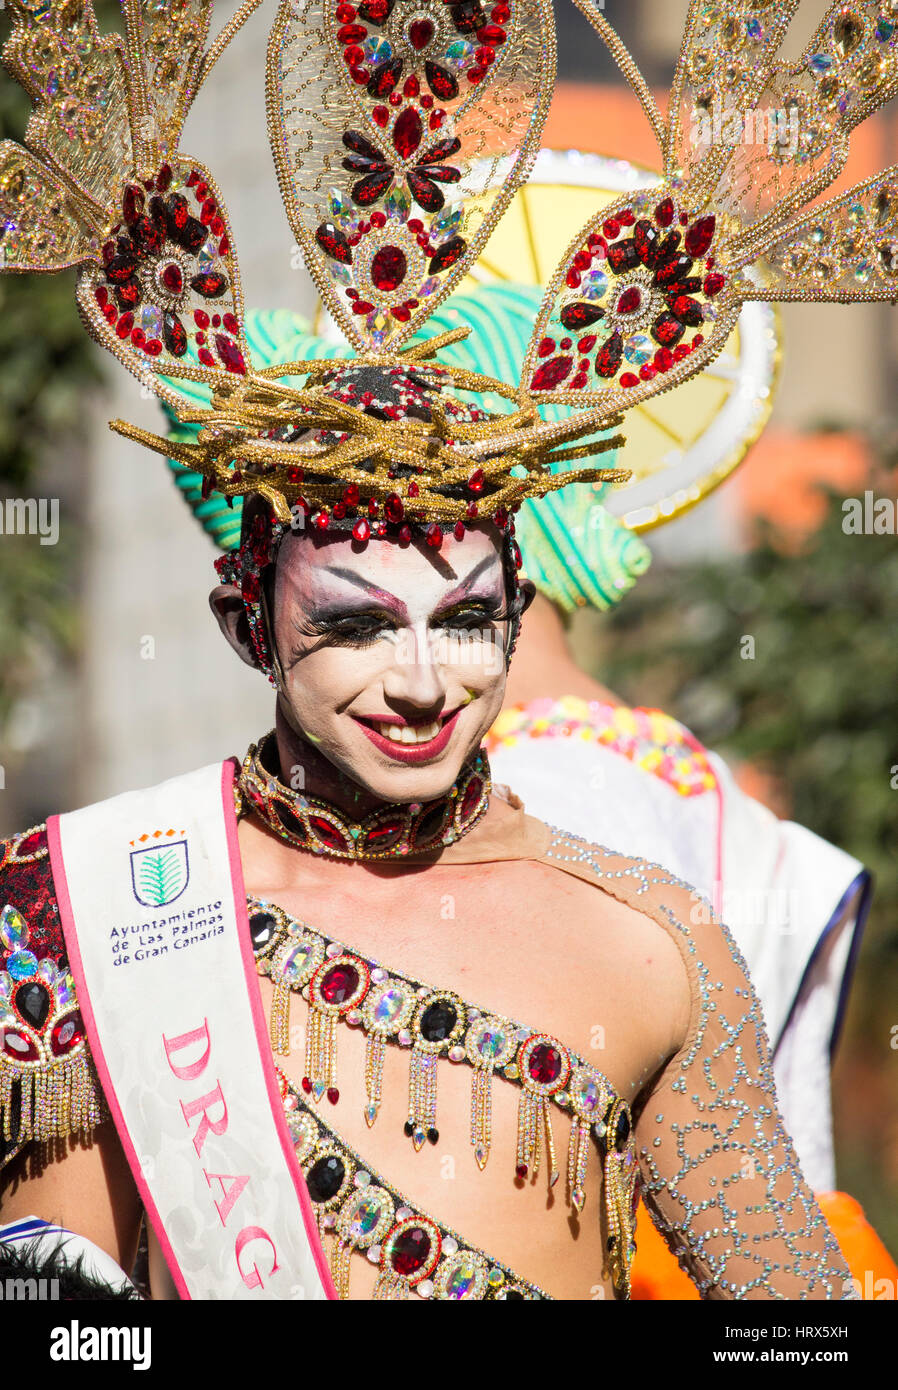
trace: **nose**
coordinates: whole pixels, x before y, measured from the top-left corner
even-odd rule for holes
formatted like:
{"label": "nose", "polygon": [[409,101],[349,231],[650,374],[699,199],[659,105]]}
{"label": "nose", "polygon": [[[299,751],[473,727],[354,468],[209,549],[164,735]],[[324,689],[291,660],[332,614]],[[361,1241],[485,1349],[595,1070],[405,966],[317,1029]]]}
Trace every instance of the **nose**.
{"label": "nose", "polygon": [[396,644],[394,660],[384,676],[383,687],[385,697],[399,703],[405,702],[417,711],[429,711],[444,704],[447,689],[441,664],[435,659],[434,646],[426,627],[421,630],[409,629],[403,636],[403,640]]}

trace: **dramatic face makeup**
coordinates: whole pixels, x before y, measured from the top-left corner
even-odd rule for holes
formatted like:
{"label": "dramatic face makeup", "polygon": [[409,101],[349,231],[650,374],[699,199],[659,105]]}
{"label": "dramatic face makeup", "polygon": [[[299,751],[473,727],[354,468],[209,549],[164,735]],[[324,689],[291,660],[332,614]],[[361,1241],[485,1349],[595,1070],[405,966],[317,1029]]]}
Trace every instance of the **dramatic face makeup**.
{"label": "dramatic face makeup", "polygon": [[500,710],[505,684],[505,646],[508,639],[507,601],[499,538],[491,528],[474,528],[460,542],[447,539],[438,553],[422,542],[404,546],[384,539],[359,547],[348,537],[287,536],[279,549],[274,598],[274,634],[284,673],[291,724],[338,768],[382,800],[425,800],[446,792]]}

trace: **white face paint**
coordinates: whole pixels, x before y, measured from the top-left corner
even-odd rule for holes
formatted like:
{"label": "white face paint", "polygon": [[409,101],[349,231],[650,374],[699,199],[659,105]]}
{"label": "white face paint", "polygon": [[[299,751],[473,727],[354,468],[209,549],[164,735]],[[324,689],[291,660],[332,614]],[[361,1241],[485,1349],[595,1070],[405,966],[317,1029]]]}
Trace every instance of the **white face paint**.
{"label": "white face paint", "polygon": [[286,697],[294,727],[337,768],[381,800],[423,801],[445,794],[501,709],[505,685],[505,649],[508,639],[507,600],[499,537],[492,527],[473,527],[461,542],[447,536],[438,552],[421,542],[403,546],[392,540],[372,540],[360,547],[347,534],[287,536],[279,551],[274,600],[274,631],[286,682]]}

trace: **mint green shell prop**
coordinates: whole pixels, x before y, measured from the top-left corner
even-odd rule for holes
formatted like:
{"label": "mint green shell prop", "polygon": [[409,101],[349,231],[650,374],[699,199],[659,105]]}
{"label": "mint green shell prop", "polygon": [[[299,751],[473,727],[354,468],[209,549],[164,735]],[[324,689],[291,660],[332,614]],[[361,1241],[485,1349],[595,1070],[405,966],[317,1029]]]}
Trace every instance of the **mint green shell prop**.
{"label": "mint green shell prop", "polygon": [[[516,532],[524,560],[524,570],[544,595],[567,612],[589,605],[603,611],[615,605],[649,566],[651,554],[639,537],[615,519],[599,502],[605,488],[571,485],[541,499],[526,499],[516,517]],[[471,294],[456,294],[434,313],[412,342],[421,341],[466,324],[473,330],[468,338],[441,350],[441,360],[507,381],[517,379],[543,293],[539,286],[491,285]],[[254,362],[260,367],[306,359],[350,359],[354,352],[344,343],[330,343],[310,333],[308,324],[290,311],[250,311],[246,314],[246,336]],[[239,547],[242,503],[238,499],[232,508],[217,491],[202,499],[200,474],[169,459],[176,483],[192,511],[221,551]],[[206,405],[210,395],[204,385],[182,382],[178,389]],[[170,438],[189,441],[197,432],[193,426],[177,425],[167,408],[172,424]],[[475,399],[491,412],[511,409],[510,403],[489,395]],[[543,406],[540,413],[547,419],[561,418],[570,412],[565,406]],[[603,456],[603,465],[615,467],[614,454]]]}

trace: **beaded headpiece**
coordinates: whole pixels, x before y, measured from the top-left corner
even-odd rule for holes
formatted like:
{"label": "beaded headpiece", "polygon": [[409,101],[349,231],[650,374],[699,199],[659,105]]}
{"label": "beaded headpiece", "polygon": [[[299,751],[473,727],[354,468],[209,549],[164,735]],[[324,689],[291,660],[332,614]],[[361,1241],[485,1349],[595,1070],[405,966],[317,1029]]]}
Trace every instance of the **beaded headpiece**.
{"label": "beaded headpiece", "polygon": [[[0,144],[0,222],[4,268],[17,271],[78,268],[77,300],[88,331],[184,420],[201,426],[194,442],[178,444],[116,420],[112,428],[201,472],[225,496],[261,494],[284,525],[297,505],[325,527],[339,507],[346,518],[429,525],[437,545],[444,526],[492,516],[577,479],[606,480],[608,472],[592,467],[552,473],[551,462],[584,459],[622,442],[594,434],[618,424],[621,411],[696,374],[722,349],[744,302],[751,299],[893,300],[898,286],[898,171],[894,167],[807,211],[845,167],[850,131],[893,93],[898,82],[895,0],[833,4],[797,64],[780,61],[777,50],[799,0],[691,3],[666,120],[620,39],[591,0],[577,0],[626,77],[658,139],[665,182],[622,196],[580,227],[549,283],[517,384],[507,384],[432,360],[452,333],[411,348],[407,341],[473,262],[535,158],[556,74],[553,17],[549,0],[360,0],[283,0],[267,53],[267,96],[272,147],[287,215],[320,294],[357,353],[354,372],[373,366],[396,376],[398,397],[391,409],[373,411],[332,363],[303,362],[255,370],[246,343],[239,276],[225,206],[211,173],[178,151],[179,131],[200,88],[258,0],[248,0],[209,47],[210,0],[123,0],[125,35],[100,35],[89,0],[9,0],[15,26],[3,59],[34,100],[24,146]],[[487,392],[506,400],[506,412],[479,417],[463,409],[464,392]],[[193,380],[211,387],[211,405],[198,411],[178,389]],[[578,406],[561,421],[543,421],[537,407],[553,400]],[[408,409],[417,391],[427,396],[427,411]]]}

